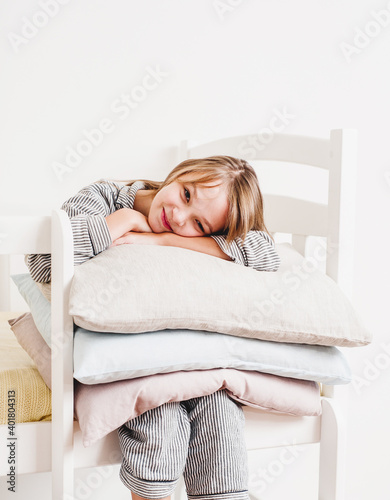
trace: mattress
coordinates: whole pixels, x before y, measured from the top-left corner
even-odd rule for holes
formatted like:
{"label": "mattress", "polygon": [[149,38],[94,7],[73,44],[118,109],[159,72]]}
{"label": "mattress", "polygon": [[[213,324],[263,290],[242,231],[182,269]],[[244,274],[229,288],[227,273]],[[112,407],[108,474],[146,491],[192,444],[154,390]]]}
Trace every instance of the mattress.
{"label": "mattress", "polygon": [[8,414],[12,415],[14,408],[16,414],[15,423],[51,420],[51,392],[45,384],[34,363],[25,351],[21,348],[8,324],[8,319],[15,318],[21,314],[17,312],[0,312],[0,425],[8,424]]}

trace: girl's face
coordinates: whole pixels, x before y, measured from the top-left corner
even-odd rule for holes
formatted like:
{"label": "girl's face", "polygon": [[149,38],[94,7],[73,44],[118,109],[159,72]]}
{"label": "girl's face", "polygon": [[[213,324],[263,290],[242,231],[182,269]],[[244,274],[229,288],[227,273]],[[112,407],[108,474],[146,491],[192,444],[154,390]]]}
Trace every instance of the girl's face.
{"label": "girl's face", "polygon": [[191,176],[180,177],[183,182],[174,181],[160,190],[154,198],[151,204],[148,216],[149,223],[154,233],[172,232],[182,236],[190,237],[210,235],[224,229],[228,212],[228,201],[225,186],[212,183],[207,184],[208,187],[197,186],[191,182]]}

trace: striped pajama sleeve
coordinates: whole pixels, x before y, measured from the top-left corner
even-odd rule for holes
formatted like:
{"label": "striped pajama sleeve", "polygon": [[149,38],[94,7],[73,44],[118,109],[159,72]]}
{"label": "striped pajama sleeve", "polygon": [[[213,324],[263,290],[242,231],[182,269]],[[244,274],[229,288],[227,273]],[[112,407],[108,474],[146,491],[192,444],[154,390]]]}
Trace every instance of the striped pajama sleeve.
{"label": "striped pajama sleeve", "polygon": [[254,230],[248,232],[244,242],[241,238],[237,238],[228,244],[224,235],[212,236],[223,252],[229,256],[236,263],[253,268],[259,271],[276,271],[279,267],[280,263],[280,259],[275,249],[274,244],[271,238],[266,232]]}
{"label": "striped pajama sleeve", "polygon": [[[74,265],[79,265],[108,248],[112,242],[105,218],[110,214],[121,208],[133,208],[135,197],[137,190],[145,186],[140,180],[130,186],[126,186],[114,182],[104,181],[92,184],[82,189],[74,196],[68,199],[61,207],[69,217],[73,234],[74,254]],[[26,263],[32,277],[37,282],[46,283],[51,281],[51,254],[31,254],[26,256]]]}

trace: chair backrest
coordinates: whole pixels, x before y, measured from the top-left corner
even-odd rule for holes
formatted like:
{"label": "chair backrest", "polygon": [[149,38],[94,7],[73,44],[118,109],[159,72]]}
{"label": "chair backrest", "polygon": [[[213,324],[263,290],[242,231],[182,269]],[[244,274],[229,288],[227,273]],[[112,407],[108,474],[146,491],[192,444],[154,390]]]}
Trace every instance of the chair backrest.
{"label": "chair backrest", "polygon": [[183,140],[180,146],[180,160],[218,155],[227,155],[244,159],[250,162],[284,162],[293,165],[306,165],[328,171],[328,200],[326,204],[291,197],[264,193],[265,215],[266,224],[271,233],[291,233],[293,246],[304,255],[307,236],[326,237],[326,273],[335,280],[347,295],[351,297],[353,288],[353,262],[354,242],[357,154],[357,131],[349,129],[331,130],[329,138],[320,138],[305,136],[281,134],[274,134],[268,138],[267,144],[262,143],[257,135],[230,137],[198,145],[192,145]]}
{"label": "chair backrest", "polygon": [[51,218],[48,216],[0,216],[0,255],[7,255],[29,253],[51,253],[51,243],[50,232]]}
{"label": "chair backrest", "polygon": [[10,267],[10,255],[21,255],[31,253],[51,253],[51,235],[50,231],[51,223],[51,218],[48,216],[0,216],[0,311],[9,311],[11,308]]}

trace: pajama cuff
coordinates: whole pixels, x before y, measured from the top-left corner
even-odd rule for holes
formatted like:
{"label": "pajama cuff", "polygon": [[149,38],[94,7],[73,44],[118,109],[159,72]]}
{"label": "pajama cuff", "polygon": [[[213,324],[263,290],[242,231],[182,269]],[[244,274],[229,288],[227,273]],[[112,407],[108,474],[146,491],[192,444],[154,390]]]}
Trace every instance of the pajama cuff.
{"label": "pajama cuff", "polygon": [[233,492],[217,494],[203,495],[188,495],[188,500],[249,500],[249,496],[248,491],[241,491],[239,492]]}
{"label": "pajama cuff", "polygon": [[178,480],[168,481],[149,481],[132,476],[128,469],[122,464],[120,471],[120,478],[126,487],[130,489],[130,491],[144,498],[153,499],[161,499],[172,495],[177,485]]}
{"label": "pajama cuff", "polygon": [[112,242],[110,234],[105,217],[99,215],[94,216],[90,216],[86,217],[89,235],[93,248],[94,256],[101,252],[105,250],[110,246]]}
{"label": "pajama cuff", "polygon": [[227,243],[226,238],[222,235],[212,235],[211,237],[218,245],[223,252],[227,255],[236,263],[246,266],[248,266],[248,262],[244,250],[243,252],[235,239],[229,244]]}

